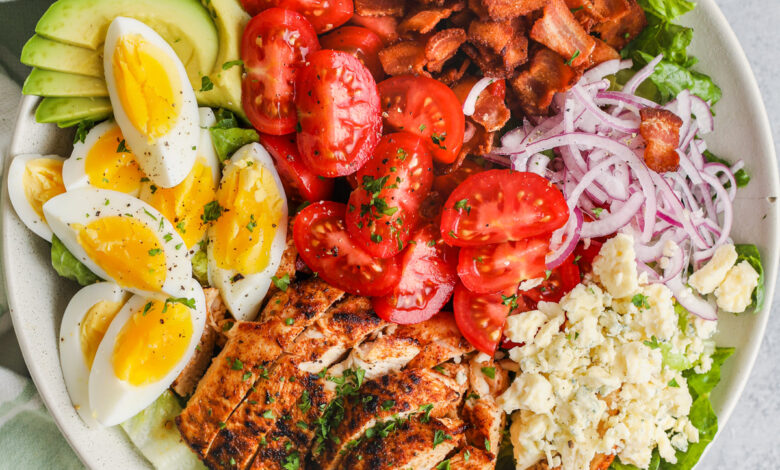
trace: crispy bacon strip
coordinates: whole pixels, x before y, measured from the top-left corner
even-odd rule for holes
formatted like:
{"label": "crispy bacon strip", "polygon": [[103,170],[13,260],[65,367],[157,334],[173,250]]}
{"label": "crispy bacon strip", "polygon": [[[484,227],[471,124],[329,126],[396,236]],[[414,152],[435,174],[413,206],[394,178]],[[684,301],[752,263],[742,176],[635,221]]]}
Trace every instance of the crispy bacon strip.
{"label": "crispy bacon strip", "polygon": [[445,62],[454,56],[460,47],[466,40],[466,34],[464,30],[459,28],[452,28],[440,31],[433,35],[427,42],[425,48],[425,59],[427,63],[426,67],[430,72],[435,73],[441,72]]}
{"label": "crispy bacon strip", "polygon": [[628,0],[630,6],[628,12],[614,19],[607,20],[598,24],[592,28],[592,32],[599,34],[600,38],[612,47],[618,50],[622,49],[644,29],[647,24],[647,20],[644,11],[636,0]]}
{"label": "crispy bacon strip", "polygon": [[592,53],[591,52],[589,67],[591,67],[607,61],[621,58],[620,53],[616,50],[600,39],[594,38],[595,42],[595,47]]}
{"label": "crispy bacon strip", "polygon": [[644,138],[646,145],[644,153],[645,164],[650,168],[658,173],[677,170],[679,163],[679,156],[676,150],[680,140],[679,132],[682,125],[682,119],[670,111],[663,109],[645,108],[640,111],[641,122],[640,127],[640,135]]}
{"label": "crispy bacon strip", "polygon": [[354,0],[355,13],[362,16],[378,17],[387,16],[395,16],[400,17],[404,15],[405,5],[405,0]]}
{"label": "crispy bacon strip", "polygon": [[517,34],[523,34],[523,28],[519,20],[505,21],[479,20],[473,20],[469,26],[468,33],[469,40],[473,43],[480,44],[487,47],[497,54],[501,54]]}
{"label": "crispy bacon strip", "polygon": [[425,57],[425,46],[418,41],[410,40],[400,42],[392,45],[384,49],[379,52],[379,58],[384,70],[388,75],[417,74],[426,76],[430,76],[423,68],[426,62]]}
{"label": "crispy bacon strip", "polygon": [[553,50],[563,57],[568,59],[567,64],[577,67],[586,66],[589,62],[589,58],[595,47],[595,41],[585,30],[576,19],[563,0],[550,0],[544,10],[543,16],[534,24],[530,34],[531,38]]}
{"label": "crispy bacon strip", "polygon": [[443,20],[450,17],[455,12],[462,11],[465,7],[465,0],[457,0],[441,7],[433,7],[420,10],[410,14],[399,24],[398,29],[401,34],[405,34],[411,31],[426,34],[430,32]]}
{"label": "crispy bacon strip", "polygon": [[464,59],[459,66],[453,66],[449,67],[439,74],[436,78],[440,81],[444,83],[449,86],[461,79],[472,62],[468,59]]}
{"label": "crispy bacon strip", "polygon": [[468,28],[469,47],[464,47],[464,51],[480,68],[485,76],[504,78],[509,77],[514,69],[527,61],[528,51],[528,41],[523,24],[519,19],[508,21],[473,20]]}
{"label": "crispy bacon strip", "polygon": [[505,20],[528,15],[534,11],[542,8],[547,4],[549,0],[469,0],[469,7],[481,17],[488,17],[495,20]]}
{"label": "crispy bacon strip", "polygon": [[546,114],[556,92],[567,91],[576,81],[578,76],[572,68],[564,63],[564,59],[554,52],[543,47],[536,52],[528,69],[522,72],[511,81],[511,85],[519,101],[519,105],[527,115],[541,115]]}

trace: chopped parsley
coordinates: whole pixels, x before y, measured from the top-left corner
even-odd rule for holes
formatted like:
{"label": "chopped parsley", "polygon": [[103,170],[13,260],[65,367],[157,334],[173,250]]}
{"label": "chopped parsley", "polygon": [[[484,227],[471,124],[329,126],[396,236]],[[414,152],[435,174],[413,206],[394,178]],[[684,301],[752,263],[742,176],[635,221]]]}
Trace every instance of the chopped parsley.
{"label": "chopped parsley", "polygon": [[442,134],[436,134],[434,131],[431,135],[431,139],[433,143],[443,150],[446,150],[446,146],[442,143],[446,140],[446,132],[440,133]]}
{"label": "chopped parsley", "polygon": [[152,302],[147,302],[144,306],[142,313],[142,316],[146,316],[152,306]]}
{"label": "chopped parsley", "polygon": [[394,406],[395,406],[395,400],[387,400],[382,403],[382,409],[386,411],[390,409]]}
{"label": "chopped parsley", "polygon": [[213,83],[208,76],[203,76],[201,80],[201,87],[200,91],[203,92],[212,90],[214,88],[214,84]]}
{"label": "chopped parsley", "polygon": [[440,430],[436,430],[434,433],[433,444],[433,448],[442,443],[446,440],[451,440],[452,438],[453,437]]}
{"label": "chopped parsley", "polygon": [[447,459],[438,464],[435,468],[438,470],[450,470],[450,461],[451,460]]}
{"label": "chopped parsley", "polygon": [[604,210],[603,208],[594,208],[593,211],[592,211],[596,219],[600,218],[601,215]]}
{"label": "chopped parsley", "polygon": [[83,120],[78,123],[73,142],[74,144],[79,142],[84,143],[87,135],[90,129],[95,126],[94,122],[90,120]]}
{"label": "chopped parsley", "polygon": [[168,297],[165,301],[163,308],[162,313],[166,313],[168,308],[169,304],[179,303],[184,305],[191,309],[195,309],[196,307],[195,298],[186,298],[182,297],[178,298]]}
{"label": "chopped parsley", "polygon": [[426,423],[430,421],[430,414],[434,407],[434,405],[429,403],[430,404],[421,405],[419,409],[419,412],[424,414],[423,415],[420,419],[421,422]]}
{"label": "chopped parsley", "polygon": [[220,218],[224,210],[224,208],[220,205],[218,201],[215,200],[208,203],[204,206],[204,211],[200,218],[204,223],[208,223],[216,220]]}
{"label": "chopped parsley", "polygon": [[566,61],[566,65],[571,66],[574,60],[580,56],[581,55],[581,51],[578,49],[577,49],[570,58]]}
{"label": "chopped parsley", "polygon": [[506,296],[502,294],[501,296],[502,300],[502,304],[510,307],[510,311],[518,307],[517,298],[517,294],[515,294],[511,296]]}
{"label": "chopped parsley", "polygon": [[495,367],[482,367],[481,370],[483,374],[491,379],[495,379]]}
{"label": "chopped parsley", "polygon": [[222,67],[223,70],[227,70],[235,66],[239,66],[243,67],[244,63],[243,60],[231,60],[233,61],[228,61],[223,64]]}
{"label": "chopped parsley", "polygon": [[639,293],[632,297],[631,301],[634,306],[641,310],[650,308],[647,296],[643,294]]}
{"label": "chopped parsley", "polygon": [[275,419],[275,416],[272,410],[266,410],[262,415],[263,418],[270,419]]}
{"label": "chopped parsley", "polygon": [[230,362],[232,371],[233,370],[243,370],[244,366],[243,362],[237,358],[233,359],[228,358],[229,363]]}
{"label": "chopped parsley", "polygon": [[661,344],[655,336],[652,336],[651,341],[644,340],[644,344],[652,349],[656,349],[660,348]]}
{"label": "chopped parsley", "polygon": [[257,225],[254,215],[255,214],[250,214],[250,222],[246,225],[246,229],[250,232],[253,232]]}
{"label": "chopped parsley", "polygon": [[159,248],[155,248],[148,251],[149,256],[154,256],[158,255],[163,251]]}
{"label": "chopped parsley", "polygon": [[118,147],[116,151],[116,153],[129,153],[129,151],[126,145],[126,141],[124,139],[119,142]]}
{"label": "chopped parsley", "polygon": [[454,208],[457,210],[466,210],[467,214],[470,214],[471,208],[472,207],[468,205],[468,198],[465,198],[460,200],[455,203]]}
{"label": "chopped parsley", "polygon": [[272,276],[272,280],[275,286],[281,291],[286,292],[289,286],[290,282],[290,278],[289,274],[285,274],[280,278],[276,276]]}

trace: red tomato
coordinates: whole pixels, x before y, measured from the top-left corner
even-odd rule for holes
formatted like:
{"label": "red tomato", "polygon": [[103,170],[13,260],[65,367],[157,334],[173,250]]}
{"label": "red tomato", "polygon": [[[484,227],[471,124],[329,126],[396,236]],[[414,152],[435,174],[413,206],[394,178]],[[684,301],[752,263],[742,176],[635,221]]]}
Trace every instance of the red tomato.
{"label": "red tomato", "polygon": [[442,212],[441,229],[443,238],[447,243],[457,246],[476,246],[522,239],[550,233],[567,223],[569,213],[567,203],[560,191],[546,179],[536,174],[528,172],[519,172],[507,170],[491,170],[473,174],[457,187],[449,197]]}
{"label": "red tomato", "polygon": [[347,22],[353,16],[354,6],[352,0],[241,0],[244,9],[253,16],[269,8],[278,7],[295,11],[303,15],[312,25],[318,34],[329,31]]}
{"label": "red tomato", "polygon": [[369,29],[378,35],[386,46],[398,39],[398,19],[391,16],[383,16],[379,17],[365,16],[354,14],[351,19],[350,23]]}
{"label": "red tomato", "polygon": [[241,55],[246,71],[242,83],[242,104],[248,118],[254,127],[261,132],[278,135],[294,132],[297,119],[294,98],[294,89],[296,72],[302,65],[308,54],[319,49],[319,44],[313,28],[303,16],[295,12],[278,8],[271,8],[252,18],[244,31],[241,48]]}
{"label": "red tomato", "polygon": [[431,188],[433,177],[433,169],[432,158],[425,145],[417,135],[403,132],[386,135],[379,142],[373,156],[357,173],[358,186],[350,195],[346,219],[347,228],[355,243],[374,256],[385,258],[393,256],[402,251],[416,229],[420,204]]}
{"label": "red tomato", "polygon": [[305,200],[312,202],[329,199],[333,192],[334,183],[332,179],[324,178],[315,174],[304,165],[298,151],[294,134],[282,136],[274,136],[266,134],[260,134],[260,142],[273,158],[288,197],[292,195],[297,194]]}
{"label": "red tomato", "polygon": [[374,258],[353,243],[346,230],[344,220],[346,205],[334,202],[324,201],[307,206],[295,218],[293,229],[293,239],[299,255],[306,265],[327,282],[351,294],[369,296],[381,296],[389,293],[398,283],[401,270],[398,258],[380,259]]}
{"label": "red tomato", "polygon": [[549,250],[549,237],[536,237],[517,241],[513,241],[496,244],[462,248],[459,255],[458,273],[462,283],[470,290],[477,293],[492,293],[501,292],[526,280],[542,277],[545,273],[545,257]]}
{"label": "red tomato", "polygon": [[323,50],[310,54],[308,64],[298,72],[296,102],[300,125],[297,144],[305,163],[317,174],[328,177],[344,176],[355,172],[369,159],[380,137],[382,123],[379,105],[379,97],[375,81],[366,67],[355,57],[342,51]]}
{"label": "red tomato", "polygon": [[386,321],[402,324],[418,323],[427,320],[440,311],[450,298],[457,280],[455,265],[457,257],[457,249],[444,244],[434,226],[429,224],[419,230],[414,237],[414,243],[403,253],[402,262],[403,267],[400,282],[388,296],[373,298],[373,307],[377,314]]}
{"label": "red tomato", "polygon": [[435,159],[442,163],[452,163],[456,158],[463,144],[465,121],[461,105],[452,90],[438,80],[420,76],[402,75],[385,80],[378,84],[386,130],[407,131],[421,135],[428,145]]}
{"label": "red tomato", "polygon": [[551,271],[548,277],[539,287],[521,293],[536,302],[542,301],[553,302],[559,302],[562,297],[568,293],[580,283],[580,272],[578,267],[574,260],[575,256],[573,253],[558,267]]}
{"label": "red tomato", "polygon": [[470,159],[466,159],[459,168],[452,172],[447,174],[436,176],[433,185],[433,189],[439,192],[447,198],[455,189],[459,185],[469,176],[477,172],[484,171],[484,167],[478,163]]}
{"label": "red tomato", "polygon": [[[478,350],[492,356],[495,352],[502,335],[503,327],[510,310],[511,300],[499,293],[489,294],[477,294],[471,292],[459,282],[455,288],[453,302],[454,313],[457,324],[464,337]],[[511,292],[517,290],[512,288]]]}
{"label": "red tomato", "polygon": [[575,258],[574,256],[575,263],[578,267],[581,274],[584,274],[592,272],[592,264],[602,247],[603,243],[594,239],[590,239],[588,248],[585,248],[584,242],[580,241],[577,245],[574,252]]}
{"label": "red tomato", "polygon": [[386,76],[379,60],[378,52],[385,46],[377,34],[366,28],[355,26],[344,26],[320,38],[321,46],[325,49],[331,49],[346,52],[355,56],[367,67],[376,80],[380,80]]}
{"label": "red tomato", "polygon": [[[478,81],[477,77],[466,76],[455,84],[452,88],[459,101],[463,103],[469,94],[473,87]],[[504,79],[495,79],[480,95],[486,92],[502,100],[505,100],[506,87]]]}

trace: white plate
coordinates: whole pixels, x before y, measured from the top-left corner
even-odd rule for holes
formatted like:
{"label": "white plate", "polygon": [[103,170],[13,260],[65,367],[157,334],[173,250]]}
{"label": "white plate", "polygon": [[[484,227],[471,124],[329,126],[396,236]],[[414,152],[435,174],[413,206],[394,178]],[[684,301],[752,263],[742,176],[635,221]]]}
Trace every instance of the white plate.
{"label": "white plate", "polygon": [[[723,91],[723,98],[716,108],[716,132],[705,140],[715,153],[729,159],[744,159],[752,177],[750,185],[739,192],[735,206],[737,216],[733,236],[736,241],[756,243],[761,250],[766,274],[767,297],[764,310],[756,315],[721,315],[717,341],[720,346],[736,346],[737,351],[724,368],[722,381],[713,394],[713,405],[723,428],[741,393],[757,355],[772,304],[778,264],[778,206],[775,202],[780,187],[774,150],[766,112],[754,77],[743,51],[723,15],[712,0],[701,0],[697,9],[682,20],[695,28],[693,52],[700,60],[699,69],[713,76]],[[65,436],[87,466],[91,468],[136,469],[149,467],[118,428],[91,430],[84,426],[69,401],[59,364],[57,348],[57,334],[62,313],[76,286],[59,278],[50,266],[49,245],[26,229],[16,216],[8,201],[7,188],[2,194],[3,262],[8,298],[14,325],[28,368],[43,399]],[[70,155],[72,131],[63,131],[52,125],[36,124],[34,117],[37,98],[29,97],[23,99],[10,155],[30,153]]]}

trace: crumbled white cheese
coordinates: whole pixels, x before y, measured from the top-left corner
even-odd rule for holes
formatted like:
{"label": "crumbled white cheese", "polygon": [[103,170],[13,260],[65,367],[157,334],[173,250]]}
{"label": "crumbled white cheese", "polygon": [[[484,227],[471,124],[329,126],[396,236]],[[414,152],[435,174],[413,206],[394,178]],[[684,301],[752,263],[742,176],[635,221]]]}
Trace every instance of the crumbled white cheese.
{"label": "crumbled white cheese", "polygon": [[715,252],[712,258],[703,266],[691,275],[688,279],[688,284],[702,294],[707,294],[711,293],[722,283],[730,269],[734,266],[738,256],[734,245],[730,244],[723,244]]}
{"label": "crumbled white cheese", "polygon": [[518,291],[527,291],[535,288],[539,286],[543,283],[545,279],[541,277],[537,278],[522,281],[518,287]]}
{"label": "crumbled white cheese", "polygon": [[663,285],[639,283],[631,236],[619,236],[606,243],[593,265],[599,265],[595,278],[600,284],[585,280],[558,303],[540,302],[536,311],[510,317],[507,323],[509,339],[525,345],[509,350],[509,357],[519,371],[512,384],[497,400],[506,413],[513,413],[510,431],[518,470],[527,468],[544,459],[550,467],[587,470],[596,454],[617,453],[623,463],[646,468],[656,447],[665,460],[675,463],[675,449],[684,449],[698,438],[698,432],[687,419],[692,402],[685,379],[678,370],[664,365],[667,356],[702,373],[710,368],[714,344],[711,339],[718,323],[677,316],[671,291]]}
{"label": "crumbled white cheese", "polygon": [[593,263],[593,272],[598,278],[600,282],[613,297],[618,298],[629,297],[638,289],[639,285],[632,236],[620,233],[605,243]]}
{"label": "crumbled white cheese", "polygon": [[748,261],[742,261],[730,269],[722,282],[715,290],[715,295],[718,307],[728,312],[737,313],[745,311],[752,301],[752,294],[754,290],[758,285],[759,275]]}

